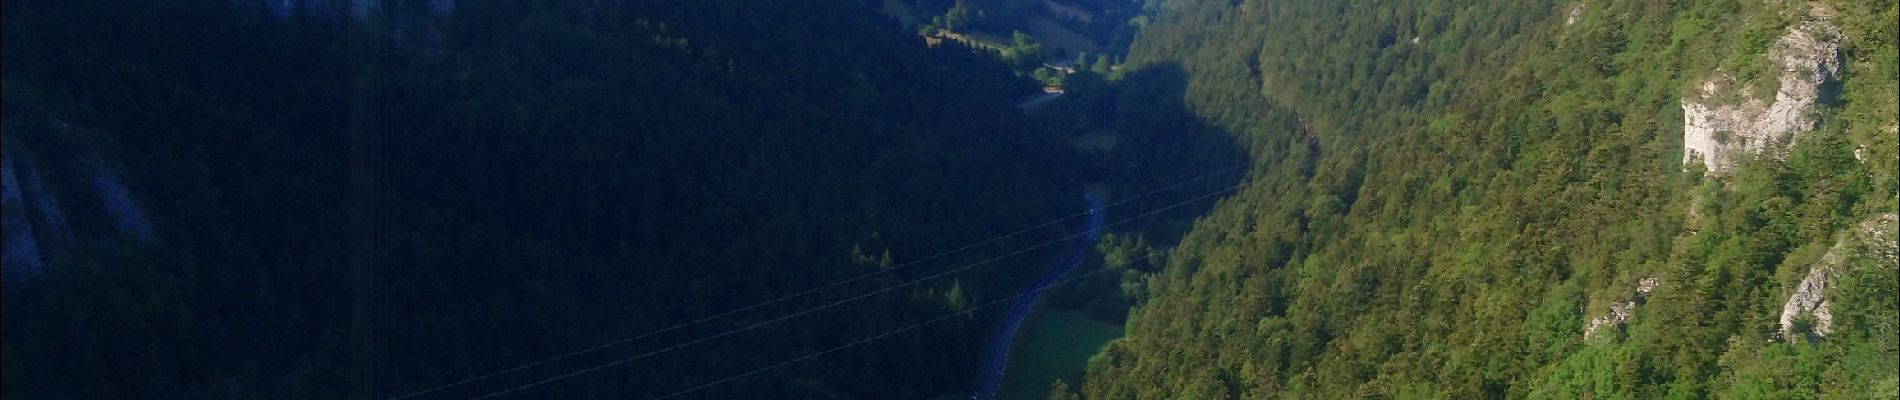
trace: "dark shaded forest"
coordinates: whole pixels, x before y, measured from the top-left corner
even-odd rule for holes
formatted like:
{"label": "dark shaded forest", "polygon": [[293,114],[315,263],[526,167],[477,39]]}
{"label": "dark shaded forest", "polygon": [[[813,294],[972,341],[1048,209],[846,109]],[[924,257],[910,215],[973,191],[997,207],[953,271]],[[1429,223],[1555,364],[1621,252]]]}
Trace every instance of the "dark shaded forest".
{"label": "dark shaded forest", "polygon": [[[983,347],[1009,299],[1060,260],[1082,226],[1082,192],[1105,200],[1107,228],[1045,304],[1125,327],[1077,379],[1054,383],[1049,399],[1461,398],[1893,398],[1900,395],[1900,269],[1894,268],[1900,59],[1895,1],[1287,2],[1219,0],[1072,1],[1100,17],[1085,22],[1038,1],[469,1],[393,0],[355,11],[348,2],[84,1],[4,3],[0,145],[4,147],[6,244],[0,393],[10,398],[379,398],[473,398],[507,391],[511,398],[967,398]],[[1811,126],[1721,168],[1685,160],[1690,103],[1723,107],[1780,95],[1784,34],[1819,21],[1838,70],[1817,79]],[[1002,52],[923,40],[919,28],[1016,30],[1034,17],[1101,43],[1093,61],[1053,76],[1043,45],[1023,35]],[[1802,293],[1833,308],[1789,317]],[[1026,107],[1052,81],[1065,92]],[[1703,99],[1704,82],[1724,84],[1730,93]]]}
{"label": "dark shaded forest", "polygon": [[[278,18],[269,7],[219,1],[99,2],[10,2],[5,5],[5,151],[9,164],[44,172],[42,193],[66,205],[74,240],[44,245],[45,270],[8,278],[5,294],[5,395],[22,398],[325,398],[398,396],[724,312],[884,268],[905,269],[607,349],[428,394],[428,398],[468,398],[632,356],[890,287],[879,295],[517,393],[524,398],[644,398],[660,396],[1007,296],[1060,255],[1060,246],[1029,248],[1069,233],[1078,219],[911,266],[931,254],[1081,211],[1074,199],[1091,183],[1113,194],[1142,192],[1205,173],[1192,165],[1243,162],[1238,154],[1205,158],[1172,143],[1147,147],[1188,163],[1134,177],[1161,159],[1128,166],[1072,149],[1069,129],[1020,113],[1012,104],[1040,87],[986,54],[959,47],[930,48],[868,6],[852,2],[540,1],[458,3],[389,1],[355,24],[342,3],[296,8]],[[923,398],[966,393],[994,311],[987,311],[692,394],[704,398]],[[109,197],[87,181],[101,170],[118,174],[149,218],[150,236],[129,235],[89,203]],[[1116,273],[1064,295],[1118,320]],[[350,324],[359,293],[368,293],[370,364],[351,358],[365,337]],[[906,282],[1020,249],[1023,254],[906,287]],[[1200,193],[1234,183],[1237,169],[1168,194]],[[1142,132],[1160,141],[1183,130],[1157,120]],[[1177,106],[1151,115],[1185,127],[1193,121]],[[1186,219],[1207,209],[1202,202],[1151,219]],[[1129,203],[1148,210],[1189,196]],[[55,226],[36,205],[32,226]],[[358,259],[373,267],[366,277],[349,268]],[[357,216],[369,220],[368,236],[350,225]]]}

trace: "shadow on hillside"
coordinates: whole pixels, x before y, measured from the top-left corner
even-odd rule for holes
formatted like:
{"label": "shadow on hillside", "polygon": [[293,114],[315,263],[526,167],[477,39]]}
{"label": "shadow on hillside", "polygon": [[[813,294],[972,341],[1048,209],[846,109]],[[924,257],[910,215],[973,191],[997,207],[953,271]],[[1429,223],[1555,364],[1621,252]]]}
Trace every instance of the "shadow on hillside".
{"label": "shadow on hillside", "polygon": [[[1144,275],[1159,272],[1167,262],[1162,257],[1178,243],[1199,217],[1206,215],[1242,181],[1251,163],[1236,136],[1190,112],[1186,103],[1187,75],[1177,64],[1157,64],[1129,71],[1117,80],[1106,80],[1090,72],[1068,76],[1063,97],[1028,112],[1040,131],[1056,135],[1074,150],[1072,159],[1061,163],[1081,168],[1073,174],[1108,201],[1106,235],[1067,279],[1099,271],[1073,283],[1053,288],[1029,319],[1037,322],[1045,314],[1049,307],[1079,311],[1106,326],[1120,327],[1143,291]],[[1052,344],[1095,346],[1120,335],[1119,330],[1083,345],[1074,324],[1031,322],[1015,333],[1017,346],[997,398],[1039,398],[1048,392],[1051,377],[1077,383],[1091,351],[1057,350]],[[1005,317],[993,310],[978,318],[994,321]],[[1070,337],[1059,341],[1031,341],[1029,337]],[[1037,334],[1042,328],[1062,331]],[[1080,228],[1065,227],[1064,235]]]}
{"label": "shadow on hillside", "polygon": [[[1196,219],[1210,212],[1217,201],[1227,196],[1243,179],[1250,163],[1236,135],[1190,112],[1186,103],[1187,74],[1176,64],[1154,64],[1125,72],[1121,79],[1110,81],[1088,72],[1069,76],[1065,98],[1035,112],[1046,131],[1067,133],[1070,145],[1078,151],[1077,165],[1086,165],[1082,180],[1093,182],[1091,189],[1106,193],[1110,238],[1098,244],[1097,250],[1128,260],[1107,266],[1151,273],[1161,270],[1162,259],[1145,255],[1166,252],[1181,240]],[[1093,319],[1121,323],[1131,302],[1122,289],[1133,276],[1132,272],[1105,273],[1052,294],[1051,304],[1058,307],[1085,310]],[[1077,270],[1105,267],[1097,264]]]}

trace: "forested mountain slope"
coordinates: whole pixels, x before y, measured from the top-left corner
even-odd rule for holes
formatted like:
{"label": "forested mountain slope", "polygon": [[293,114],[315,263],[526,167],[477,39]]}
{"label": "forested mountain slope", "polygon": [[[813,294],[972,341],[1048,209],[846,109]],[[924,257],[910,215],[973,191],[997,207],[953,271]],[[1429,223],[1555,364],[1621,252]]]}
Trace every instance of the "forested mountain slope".
{"label": "forested mountain slope", "polygon": [[[1095,399],[1410,398],[1895,398],[1897,275],[1894,262],[1896,9],[1892,1],[1299,2],[1244,0],[1160,0],[1156,20],[1138,35],[1126,71],[1161,68],[1185,71],[1188,109],[1243,141],[1258,166],[1245,187],[1195,224],[1130,314],[1128,335],[1099,353],[1076,391],[1051,394]],[[1746,137],[1730,130],[1701,131],[1735,151],[1733,168],[1712,172],[1698,161],[1683,165],[1687,111],[1770,109],[1769,104],[1798,96],[1813,100],[1790,119],[1770,124],[1732,112],[1700,119],[1756,127],[1772,142],[1728,146]]]}
{"label": "forested mountain slope", "polygon": [[[931,48],[863,3],[813,1],[597,1],[386,2],[362,24],[223,1],[97,1],[5,3],[5,154],[8,166],[7,239],[36,238],[44,268],[6,278],[4,394],[10,398],[342,398],[352,393],[388,398],[654,330],[910,261],[1082,210],[1075,200],[1090,177],[1060,139],[1024,124],[1013,102],[1038,88],[987,56],[958,48]],[[691,347],[516,393],[520,398],[647,398],[663,395],[1011,295],[1060,254],[1052,247]],[[966,391],[992,314],[980,313],[694,393],[705,398],[922,398]],[[686,342],[1050,241],[1074,227],[1060,224],[824,292],[423,397],[467,398]],[[350,330],[353,256],[371,259],[374,362],[364,372],[350,359],[363,333]],[[119,229],[110,210],[118,198],[136,200],[150,232]],[[351,230],[353,192],[368,196],[372,237]],[[29,165],[43,185],[15,185]],[[368,129],[370,143],[352,143],[348,131]],[[366,148],[367,164],[350,164]]]}

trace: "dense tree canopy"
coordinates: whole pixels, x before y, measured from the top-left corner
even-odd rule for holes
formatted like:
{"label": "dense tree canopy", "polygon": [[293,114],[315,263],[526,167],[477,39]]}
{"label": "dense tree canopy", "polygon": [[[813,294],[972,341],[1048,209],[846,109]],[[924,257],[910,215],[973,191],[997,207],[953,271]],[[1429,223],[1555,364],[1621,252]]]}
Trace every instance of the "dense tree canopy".
{"label": "dense tree canopy", "polygon": [[[5,392],[9,398],[341,398],[356,384],[350,360],[350,231],[351,120],[366,114],[373,135],[374,395],[399,395],[692,320],[883,268],[1080,211],[1076,196],[1095,176],[1059,134],[1037,129],[1012,105],[1038,88],[989,56],[956,47],[931,48],[863,3],[810,1],[464,2],[447,11],[423,1],[388,1],[361,25],[303,8],[279,20],[265,7],[231,7],[223,1],[103,1],[6,3],[5,110],[6,156],[49,170],[50,191],[66,199],[91,199],[82,174],[95,164],[120,172],[154,217],[156,241],[122,240],[83,207],[72,207],[82,238],[47,274],[6,288]],[[661,395],[1006,296],[1057,255],[1058,245],[944,277],[524,393],[529,398],[641,398]],[[981,313],[706,391],[706,398],[920,398],[966,390],[991,314]],[[984,260],[1066,234],[1062,223],[868,280],[437,394],[467,397],[654,350]]]}
{"label": "dense tree canopy", "polygon": [[[1842,98],[1822,104],[1820,130],[1802,133],[1783,157],[1762,157],[1724,176],[1681,167],[1681,94],[1717,69],[1734,72],[1771,68],[1762,48],[1802,14],[1776,2],[1308,2],[1157,0],[1160,12],[1134,43],[1128,69],[1163,68],[1185,70],[1188,109],[1238,137],[1259,165],[1245,190],[1200,219],[1169,257],[1129,319],[1129,335],[1099,354],[1078,392],[1086,398],[1757,398],[1894,398],[1896,273],[1877,251],[1891,241],[1852,251],[1860,223],[1895,211],[1895,140],[1891,127],[1895,102],[1894,2],[1822,2],[1836,10],[1846,61]],[[1783,340],[1775,322],[1795,285],[1838,242],[1851,262],[1828,297],[1857,321],[1815,341]],[[1586,341],[1583,324],[1630,298],[1645,277],[1661,282],[1624,327]]]}
{"label": "dense tree canopy", "polygon": [[[1054,384],[1049,399],[1438,398],[1892,398],[1900,393],[1900,297],[1890,232],[1898,202],[1895,1],[1826,1],[1846,67],[1817,111],[1818,129],[1722,174],[1683,163],[1683,99],[1711,74],[1731,74],[1739,90],[1774,94],[1779,67],[1766,54],[1777,36],[1808,15],[1804,4],[1752,0],[1529,2],[1062,1],[1102,13],[1050,22],[1103,45],[1060,81],[1067,91],[1054,101],[1022,106],[1041,84],[1028,78],[1056,41],[1020,35],[1004,56],[956,45],[926,46],[913,24],[1008,33],[1052,17],[1043,0],[384,1],[359,22],[330,0],[282,10],[248,1],[6,2],[0,126],[8,169],[43,182],[6,211],[44,236],[46,271],[5,281],[3,371],[7,398],[342,398],[358,391],[385,399],[698,319],[871,272],[888,273],[590,353],[431,393],[431,397],[475,397],[872,293],[876,295],[516,393],[525,398],[651,398],[717,382],[688,398],[964,398],[997,309],[965,311],[1013,294],[1058,257],[1084,189],[1106,196],[1110,227],[1078,270],[1110,269],[1049,292],[1047,303],[1125,326],[1127,335],[1096,354],[1085,377]],[[1832,332],[1821,337],[1811,316],[1795,321],[1797,337],[1777,331],[1783,303],[1817,266],[1831,266]],[[726,383],[717,380],[947,315],[949,320]],[[374,360],[355,365],[351,318],[372,315]],[[368,260],[371,311],[352,310],[352,260]],[[1047,221],[1062,221],[937,258],[931,255]],[[142,207],[149,233],[100,208]],[[1585,338],[1590,321],[1615,309],[1630,316]],[[59,222],[34,194],[66,206]],[[910,285],[904,283],[965,265],[974,268]],[[1235,188],[1215,203],[1182,201]]]}

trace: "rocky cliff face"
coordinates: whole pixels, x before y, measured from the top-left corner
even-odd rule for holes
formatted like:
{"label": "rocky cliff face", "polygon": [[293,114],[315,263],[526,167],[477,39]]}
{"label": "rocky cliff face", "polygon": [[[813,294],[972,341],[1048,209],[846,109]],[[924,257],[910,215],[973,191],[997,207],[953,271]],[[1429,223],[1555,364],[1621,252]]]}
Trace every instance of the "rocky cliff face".
{"label": "rocky cliff face", "polygon": [[[1838,29],[1823,16],[1798,25],[1776,42],[1768,55],[1782,66],[1778,77],[1779,89],[1772,100],[1755,98],[1737,86],[1734,77],[1720,72],[1702,83],[1698,97],[1684,99],[1681,104],[1684,114],[1684,163],[1701,162],[1714,174],[1730,169],[1739,153],[1762,154],[1790,143],[1798,133],[1814,129],[1816,103],[1821,98],[1823,85],[1838,78],[1841,65],[1839,54]],[[1742,91],[1740,104],[1725,104],[1715,100],[1721,94]],[[1814,15],[1827,15],[1823,10]]]}
{"label": "rocky cliff face", "polygon": [[1630,300],[1612,305],[1608,313],[1586,322],[1584,334],[1586,339],[1592,338],[1602,327],[1619,327],[1629,319],[1635,307],[1641,304],[1659,283],[1658,279],[1653,277],[1640,279],[1635,293]]}
{"label": "rocky cliff face", "polygon": [[[1779,321],[1779,329],[1784,338],[1792,340],[1803,334],[1824,337],[1832,332],[1832,314],[1825,293],[1836,277],[1837,270],[1848,257],[1875,257],[1881,265],[1893,265],[1900,260],[1896,258],[1896,248],[1895,223],[1900,220],[1893,212],[1865,220],[1833,246],[1795,288],[1794,292],[1785,304]],[[1798,329],[1796,321],[1804,317],[1811,317],[1811,325],[1804,330]]]}

